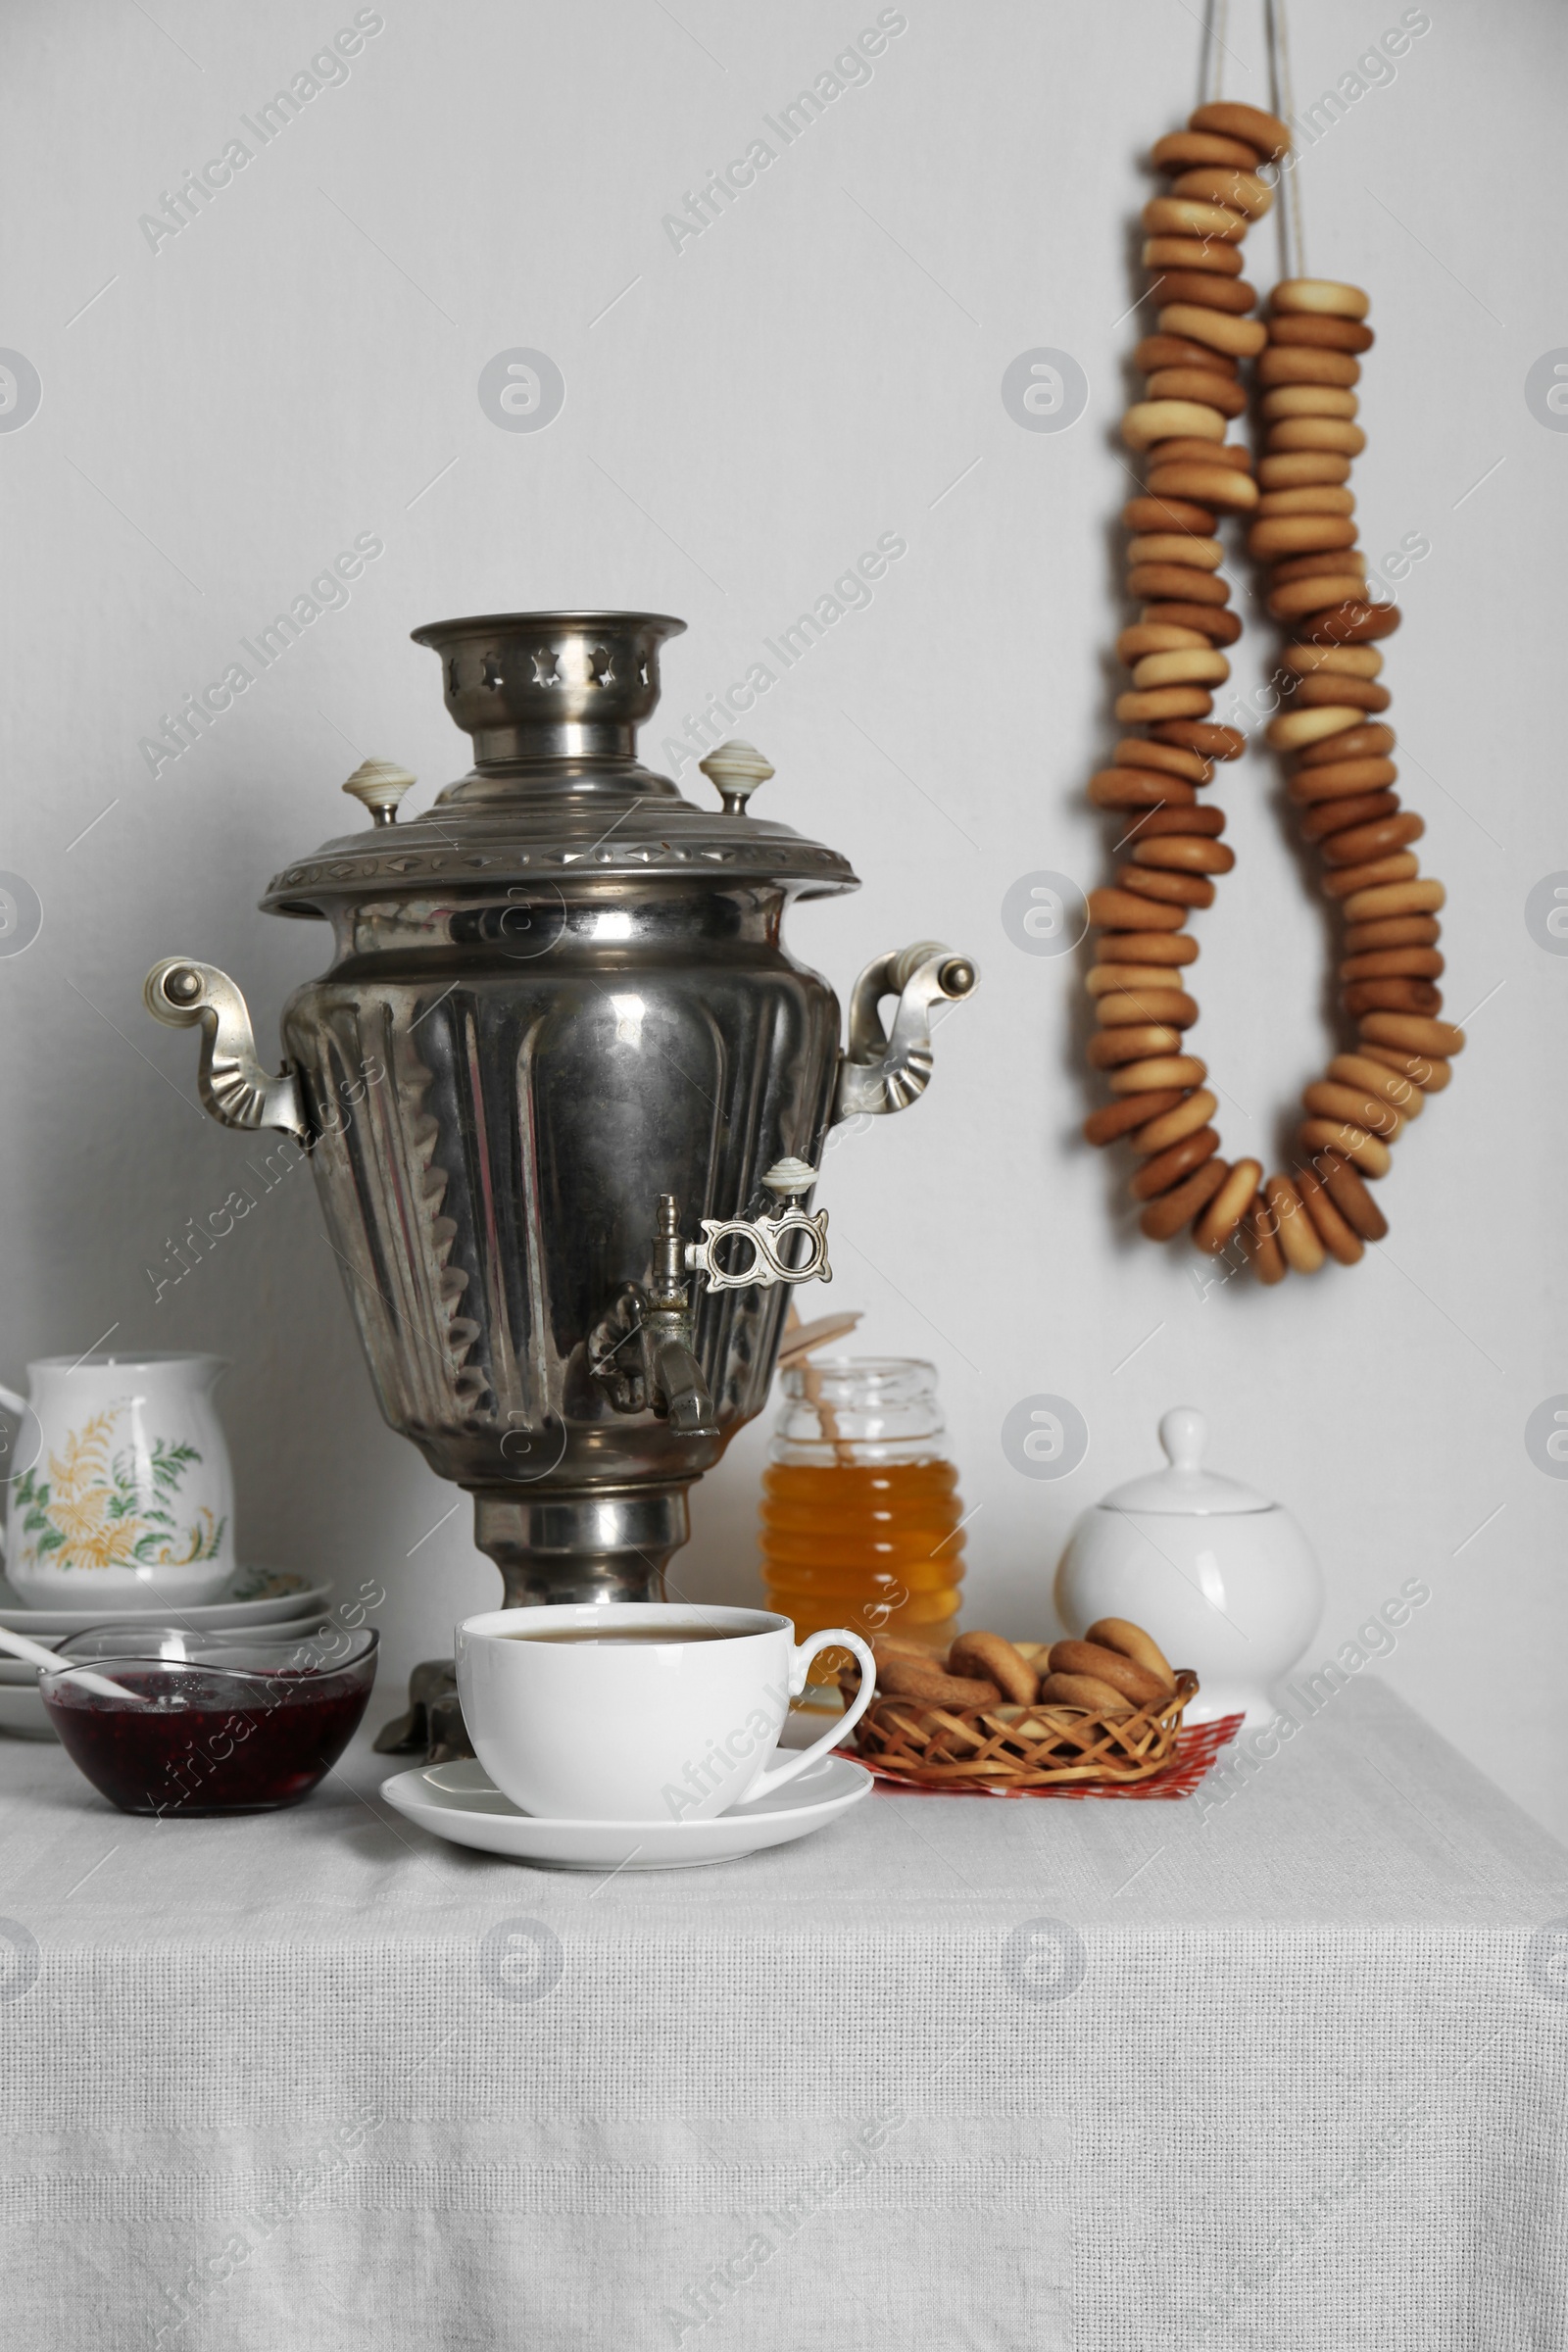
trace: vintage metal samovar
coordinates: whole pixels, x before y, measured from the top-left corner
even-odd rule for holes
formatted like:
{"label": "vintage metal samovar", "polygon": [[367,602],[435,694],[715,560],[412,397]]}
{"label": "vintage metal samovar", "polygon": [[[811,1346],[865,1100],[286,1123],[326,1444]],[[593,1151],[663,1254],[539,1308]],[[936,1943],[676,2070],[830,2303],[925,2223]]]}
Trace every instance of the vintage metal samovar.
{"label": "vintage metal samovar", "polygon": [[728,743],[702,762],[722,803],[704,811],[638,760],[635,735],[658,702],[660,646],[685,624],[661,614],[577,612],[455,618],[414,632],[440,656],[447,708],[474,742],[475,766],[415,822],[395,821],[408,771],[372,760],[347,782],[374,821],[279,872],[261,904],[270,912],[330,920],[336,958],[285,1005],[281,1073],[261,1067],[243,996],[221,970],[191,956],[164,957],[146,978],[146,1004],[161,1022],[201,1026],[201,1097],[224,1125],[287,1130],[307,1150],[384,1418],[475,1499],[475,1541],[501,1567],[507,1602],[661,1598],[663,1565],[688,1535],[687,1492],[766,1399],[791,1284],[829,1277],[825,1213],[805,1205],[831,1123],[905,1108],[928,1083],[931,1008],[973,990],[974,965],[933,942],[876,957],[855,985],[844,1050],[835,992],[784,950],[780,928],[789,902],[858,887],[844,858],[748,810],[749,794],[774,771],[749,745]]}

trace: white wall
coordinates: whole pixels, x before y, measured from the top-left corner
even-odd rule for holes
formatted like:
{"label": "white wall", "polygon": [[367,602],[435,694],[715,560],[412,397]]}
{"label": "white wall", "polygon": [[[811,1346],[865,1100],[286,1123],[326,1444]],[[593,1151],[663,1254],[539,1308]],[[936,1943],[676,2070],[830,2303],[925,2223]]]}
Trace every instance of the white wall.
{"label": "white wall", "polygon": [[[1542,0],[1494,11],[1438,0],[1393,82],[1359,98],[1303,165],[1309,268],[1369,286],[1379,337],[1361,387],[1371,448],[1356,476],[1370,553],[1427,534],[1388,664],[1427,865],[1450,884],[1448,1006],[1477,1012],[1471,1049],[1383,1185],[1392,1239],[1352,1272],[1199,1294],[1190,1259],[1138,1241],[1115,1169],[1075,1140],[1088,1098],[1066,1028],[1077,966],[1020,954],[999,914],[1008,885],[1038,867],[1099,879],[1105,851],[1081,786],[1108,748],[1121,407],[1140,152],[1194,103],[1196,15],[1166,0],[1101,8],[906,0],[907,30],[725,217],[676,254],[661,218],[877,17],[872,0],[514,6],[385,0],[383,31],[180,235],[150,251],[137,220],[355,17],[349,2],[13,3],[0,165],[10,247],[0,337],[40,371],[41,410],[1,443],[8,701],[2,864],[39,893],[42,934],[0,968],[7,1044],[3,1363],[113,1342],[222,1349],[248,1553],[386,1586],[387,1686],[496,1589],[450,1493],[378,1421],[306,1176],[287,1180],[187,1280],[153,1302],[167,1239],[224,1200],[246,1148],[192,1107],[193,1043],[146,1020],[138,985],[155,955],[184,949],[232,968],[270,1041],[281,998],[323,960],[325,932],[255,912],[270,873],[350,822],[336,787],[364,754],[401,759],[434,788],[465,764],[413,624],[451,612],[589,603],[678,611],[691,622],[665,670],[672,716],[726,681],[885,530],[909,554],[765,700],[751,728],[779,769],[765,808],[851,855],[864,892],[798,914],[792,943],[842,989],[874,950],[934,933],[980,958],[983,992],[944,1028],[931,1097],[828,1160],[839,1304],[864,1306],[866,1345],[940,1364],[971,1525],[972,1621],[1042,1630],[1055,1556],[1075,1511],[1151,1459],[1158,1411],[1179,1398],[1207,1406],[1217,1462],[1291,1502],[1318,1541],[1330,1582],[1324,1656],[1411,1573],[1435,1592],[1383,1671],[1544,1820],[1568,1827],[1558,1664],[1568,1642],[1561,1547],[1568,1490],[1526,1457],[1526,1417],[1568,1384],[1558,1202],[1566,1139],[1558,1075],[1568,968],[1526,933],[1527,893],[1567,862],[1558,653],[1567,441],[1526,408],[1526,369],[1568,338],[1557,219],[1565,20]],[[1225,1148],[1279,1158],[1292,1102],[1324,1054],[1324,927],[1274,812],[1269,765],[1251,759],[1220,784],[1241,864],[1200,928],[1203,1052],[1226,1089]],[[386,553],[194,749],[151,777],[137,741],[363,531]],[[710,1595],[752,1592],[760,1428],[705,1486],[681,1584]],[[1298,90],[1314,97],[1400,18],[1396,0],[1320,0],[1293,12]],[[1007,1408],[1037,1391],[1071,1396],[1092,1431],[1087,1461],[1056,1485],[1020,1478],[998,1442]],[[1075,354],[1093,386],[1089,414],[1060,435],[1020,431],[999,397],[1006,363],[1041,344]],[[541,347],[565,374],[565,410],[540,434],[497,430],[475,398],[481,367],[511,346]],[[1255,24],[1233,9],[1229,93],[1267,100]]]}

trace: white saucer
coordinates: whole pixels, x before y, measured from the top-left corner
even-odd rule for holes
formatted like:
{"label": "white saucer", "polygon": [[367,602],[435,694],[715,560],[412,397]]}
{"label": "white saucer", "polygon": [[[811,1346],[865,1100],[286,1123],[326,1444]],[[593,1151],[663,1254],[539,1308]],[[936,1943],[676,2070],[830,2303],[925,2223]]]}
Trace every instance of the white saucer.
{"label": "white saucer", "polygon": [[873,1775],[848,1758],[832,1753],[772,1795],[706,1822],[629,1823],[549,1820],[526,1815],[498,1790],[475,1759],[405,1771],[381,1783],[381,1796],[417,1825],[450,1841],[543,1866],[601,1871],[693,1867],[734,1859],[805,1837],[836,1820],[872,1792]]}
{"label": "white saucer", "polygon": [[[107,1598],[78,1609],[30,1609],[23,1606],[9,1586],[0,1581],[0,1624],[26,1635],[66,1635],[111,1622],[141,1617],[196,1629],[234,1626],[255,1627],[311,1613],[328,1601],[328,1587],[309,1584],[299,1573],[241,1567],[236,1571],[220,1601],[189,1605],[151,1592],[141,1605]],[[90,1594],[91,1571],[82,1571],[83,1594]]]}

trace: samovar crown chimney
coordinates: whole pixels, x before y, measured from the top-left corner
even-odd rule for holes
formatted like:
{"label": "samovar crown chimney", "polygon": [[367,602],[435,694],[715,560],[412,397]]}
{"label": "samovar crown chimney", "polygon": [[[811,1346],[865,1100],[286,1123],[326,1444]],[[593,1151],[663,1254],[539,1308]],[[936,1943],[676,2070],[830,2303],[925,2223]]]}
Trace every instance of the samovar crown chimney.
{"label": "samovar crown chimney", "polygon": [[[650,717],[660,698],[659,653],[663,642],[686,627],[679,618],[655,612],[584,611],[473,615],[424,625],[412,632],[414,641],[437,651],[442,661],[444,698],[450,714],[474,742],[476,768],[482,776],[564,761],[635,762],[637,728]],[[656,788],[671,794],[674,788],[661,778]]]}

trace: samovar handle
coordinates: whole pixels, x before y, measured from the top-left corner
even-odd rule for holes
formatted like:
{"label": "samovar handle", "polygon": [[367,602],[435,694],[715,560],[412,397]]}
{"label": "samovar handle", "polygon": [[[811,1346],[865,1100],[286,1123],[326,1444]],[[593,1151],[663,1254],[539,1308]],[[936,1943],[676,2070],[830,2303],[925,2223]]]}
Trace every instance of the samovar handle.
{"label": "samovar handle", "polygon": [[[886,1114],[904,1110],[926,1090],[933,1068],[931,1010],[940,1002],[963,1002],[977,986],[978,974],[973,961],[936,942],[926,941],[878,956],[863,969],[856,983],[850,1001],[847,1044],[840,1066],[833,1117],[835,1124],[859,1113]],[[890,1034],[883,1031],[880,1001],[891,994],[900,997]]]}
{"label": "samovar handle", "polygon": [[296,1072],[287,1064],[277,1075],[270,1075],[258,1061],[252,1023],[243,995],[235,983],[219,968],[189,956],[172,956],[155,963],[144,981],[144,1001],[153,1017],[168,1026],[203,1028],[197,1086],[204,1106],[219,1123],[247,1132],[270,1126],[308,1139],[309,1124]]}

